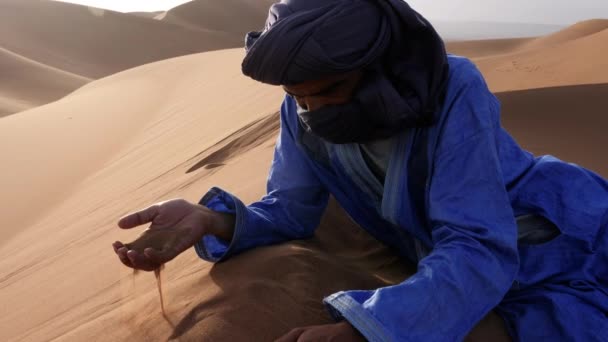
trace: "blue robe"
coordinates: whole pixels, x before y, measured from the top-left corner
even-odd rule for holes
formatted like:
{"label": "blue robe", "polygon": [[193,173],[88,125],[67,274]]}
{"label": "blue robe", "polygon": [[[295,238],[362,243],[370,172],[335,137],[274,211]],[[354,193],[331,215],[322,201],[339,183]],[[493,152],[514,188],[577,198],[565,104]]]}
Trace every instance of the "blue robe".
{"label": "blue robe", "polygon": [[[259,201],[247,206],[234,196],[218,188],[211,189],[200,202],[214,210],[236,214],[235,238],[229,243],[212,236],[205,237],[194,247],[202,259],[219,262],[249,248],[312,237],[331,193],[354,220],[372,235],[417,265],[417,272],[403,283],[370,291],[348,290],[328,296],[324,302],[336,319],[346,319],[370,341],[459,341],[491,310],[495,309],[504,320],[514,341],[608,341],[608,182],[589,170],[548,156],[535,157],[521,148],[501,126],[499,102],[488,89],[480,73],[467,58],[449,56],[450,72],[446,99],[437,124],[429,128],[411,129],[393,138],[390,159],[384,183],[376,179],[364,163],[357,145],[331,145],[308,134],[299,125],[295,101],[287,95],[281,109],[281,128],[267,185],[267,194]],[[518,225],[519,218],[541,218],[538,229]]]}

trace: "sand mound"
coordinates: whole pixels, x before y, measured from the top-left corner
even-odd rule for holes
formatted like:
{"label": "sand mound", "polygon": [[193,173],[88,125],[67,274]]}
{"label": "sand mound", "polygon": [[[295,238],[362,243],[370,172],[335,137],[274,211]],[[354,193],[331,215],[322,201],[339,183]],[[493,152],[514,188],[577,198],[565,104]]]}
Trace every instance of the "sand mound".
{"label": "sand mound", "polygon": [[490,89],[498,92],[502,91],[585,84],[599,84],[608,82],[608,58],[604,58],[608,53],[608,29],[593,34],[541,49],[524,50],[510,54],[475,59],[475,62],[489,80]]}
{"label": "sand mound", "polygon": [[538,38],[524,45],[523,48],[531,49],[534,48],[541,48],[568,42],[574,40],[586,37],[602,31],[608,29],[608,19],[595,19],[593,20],[583,21],[575,24],[567,28],[553,34]]}
{"label": "sand mound", "polygon": [[535,40],[535,38],[513,38],[509,39],[474,40],[464,41],[446,42],[446,47],[449,53],[465,56],[469,58],[476,58],[492,56],[511,53],[520,48],[529,42]]}
{"label": "sand mound", "polygon": [[[20,339],[39,340],[60,337],[73,341],[102,336],[106,339],[124,339],[128,336],[180,336],[180,340],[197,339],[201,336],[230,338],[221,327],[242,327],[230,330],[235,337],[254,333],[261,337],[278,336],[294,325],[327,322],[319,298],[347,285],[370,288],[403,278],[408,273],[384,248],[361,232],[350,234],[353,240],[344,239],[334,230],[309,243],[298,242],[288,245],[254,252],[251,257],[211,269],[192,253],[186,253],[171,264],[166,273],[167,307],[175,328],[164,322],[159,312],[154,284],[148,274],[139,277],[131,284],[131,273],[117,262],[109,246],[114,239],[130,239],[139,232],[119,232],[115,226],[116,217],[154,201],[178,196],[196,200],[211,186],[224,183],[248,202],[261,196],[278,127],[276,114],[282,95],[279,89],[256,84],[240,75],[239,64],[243,54],[240,49],[185,57],[141,67],[88,85],[61,101],[12,116],[0,123],[1,146],[14,146],[1,152],[7,159],[1,175],[4,198],[11,198],[11,209],[1,213],[20,230],[2,230],[3,242],[13,235],[12,240],[0,247],[0,297],[7,314],[0,318],[2,340]],[[352,224],[334,210],[328,222],[338,229],[352,229]],[[241,315],[244,309],[266,317],[263,323],[256,323]],[[40,122],[41,129],[26,136],[6,133],[27,130],[33,122]],[[301,273],[277,274],[276,263],[280,259],[286,269],[301,268]],[[304,281],[319,272],[327,275],[328,283],[312,283]],[[350,266],[345,267],[327,253],[331,249]],[[66,137],[56,142],[41,143],[50,136]],[[271,298],[277,300],[270,309],[260,307]],[[128,93],[130,101],[122,101],[114,96]],[[242,281],[231,281],[238,270]],[[66,113],[73,115],[72,121],[65,120]],[[22,183],[13,184],[19,173]],[[39,171],[38,165],[44,165],[44,176]],[[363,244],[358,251],[349,248]],[[301,283],[307,288],[290,286]],[[360,272],[362,267],[374,272]],[[37,221],[28,226],[22,222]]]}
{"label": "sand mound", "polygon": [[264,25],[268,12],[269,6],[278,1],[272,0],[253,1],[247,0],[222,0],[221,2],[210,0],[196,0],[181,5],[169,10],[162,21],[173,23],[194,29],[210,30],[220,32],[227,32],[242,40],[245,33],[249,31],[262,29]]}
{"label": "sand mound", "polygon": [[9,114],[29,108],[38,106],[58,99],[87,83],[90,79],[48,66],[23,57],[5,49],[0,48],[0,73],[5,81],[0,84],[0,98],[6,101],[0,101],[0,117]]}
{"label": "sand mound", "polygon": [[52,1],[20,0],[2,0],[0,4],[0,73],[11,81],[0,84],[0,115],[7,115],[53,101],[78,88],[91,79],[95,79],[144,64],[177,56],[206,51],[242,46],[242,36],[200,29],[194,30],[167,22],[89,7]]}
{"label": "sand mound", "polygon": [[599,19],[581,22],[547,37],[515,39],[505,39],[453,42],[447,44],[448,52],[472,58],[488,80],[491,89],[496,92],[585,84],[600,84],[608,82],[608,59],[603,57],[608,54],[608,20]]}
{"label": "sand mound", "polygon": [[507,39],[457,42],[447,43],[448,52],[471,57],[485,76],[491,89],[496,92],[585,84],[600,84],[608,82],[608,59],[603,57],[608,54],[608,20],[592,20],[579,23],[550,36],[532,39]]}
{"label": "sand mound", "polygon": [[605,149],[608,144],[608,137],[605,131],[608,126],[608,116],[605,111],[608,106],[608,84],[595,84],[506,92],[497,94],[502,104],[502,121],[506,128],[513,133],[519,143],[534,154],[552,154],[564,160],[582,165],[595,171],[608,178],[608,160],[605,156]]}
{"label": "sand mound", "polygon": [[143,64],[181,55],[238,46],[242,46],[242,40],[237,41],[222,33],[193,31],[161,21],[150,20],[131,15],[54,1],[16,0],[5,0],[0,3],[0,46],[25,57],[72,73],[91,78],[98,78]]}

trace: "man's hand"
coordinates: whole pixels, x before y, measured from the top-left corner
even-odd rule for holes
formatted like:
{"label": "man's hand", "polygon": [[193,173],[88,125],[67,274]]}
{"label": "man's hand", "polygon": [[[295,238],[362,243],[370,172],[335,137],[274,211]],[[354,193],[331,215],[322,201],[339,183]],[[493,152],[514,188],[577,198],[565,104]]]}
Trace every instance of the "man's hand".
{"label": "man's hand", "polygon": [[344,321],[336,324],[320,325],[294,329],[287,334],[275,341],[276,342],[324,342],[322,341],[331,342],[364,342],[367,340],[353,327],[348,322]]}
{"label": "man's hand", "polygon": [[124,244],[118,240],[113,244],[114,250],[123,264],[131,268],[148,271],[155,270],[198,242],[205,234],[212,234],[231,241],[235,222],[233,216],[214,212],[203,206],[194,204],[182,199],[176,199],[153,205],[143,210],[128,215],[120,219],[118,223],[119,227],[125,229],[133,228],[144,224],[151,223],[150,227],[146,230],[133,242]]}

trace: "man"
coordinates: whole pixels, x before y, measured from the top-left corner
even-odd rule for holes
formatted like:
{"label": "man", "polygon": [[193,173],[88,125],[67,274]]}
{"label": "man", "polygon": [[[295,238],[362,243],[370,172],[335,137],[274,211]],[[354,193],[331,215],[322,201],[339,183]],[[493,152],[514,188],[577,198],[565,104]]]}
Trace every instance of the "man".
{"label": "man", "polygon": [[338,324],[297,329],[284,336],[281,341],[317,341],[329,336],[346,341],[366,338],[371,341],[461,341],[491,311],[499,315],[511,339],[527,341],[546,340],[608,341],[608,183],[592,172],[549,156],[536,158],[520,148],[499,124],[499,104],[474,66],[464,58],[446,55],[443,43],[429,23],[401,0],[284,0],[273,6],[264,31],[247,34],[243,73],[259,81],[283,86],[287,94],[281,109],[281,129],[268,182],[268,195],[247,207],[237,197],[215,187],[196,205],[180,200],[158,204],[120,220],[122,229],[152,222],[151,229],[132,244],[114,243],[115,252],[127,266],[151,271],[193,245],[203,260],[220,261],[253,247],[311,237],[331,193],[359,225],[418,266],[417,273],[401,284],[369,291],[343,291],[323,300]]}

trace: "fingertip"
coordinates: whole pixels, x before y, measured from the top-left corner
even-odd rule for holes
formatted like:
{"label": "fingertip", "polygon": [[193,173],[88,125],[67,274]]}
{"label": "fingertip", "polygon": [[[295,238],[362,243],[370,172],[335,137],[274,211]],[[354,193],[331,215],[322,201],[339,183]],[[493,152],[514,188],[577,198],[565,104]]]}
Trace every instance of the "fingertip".
{"label": "fingertip", "polygon": [[122,217],[117,223],[118,227],[124,229],[130,228],[130,225],[128,223],[128,217]]}

